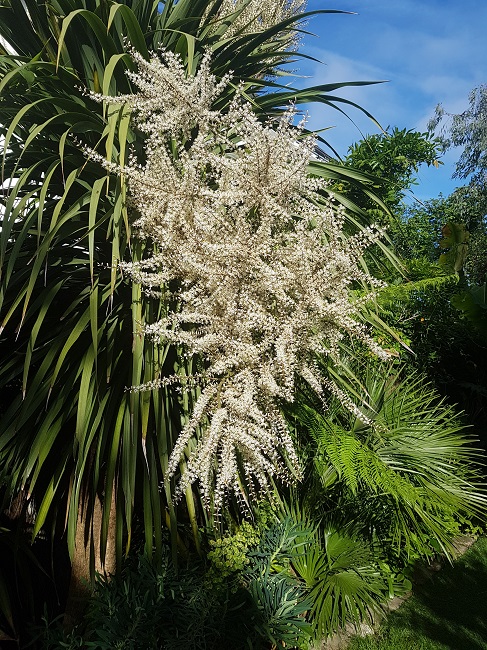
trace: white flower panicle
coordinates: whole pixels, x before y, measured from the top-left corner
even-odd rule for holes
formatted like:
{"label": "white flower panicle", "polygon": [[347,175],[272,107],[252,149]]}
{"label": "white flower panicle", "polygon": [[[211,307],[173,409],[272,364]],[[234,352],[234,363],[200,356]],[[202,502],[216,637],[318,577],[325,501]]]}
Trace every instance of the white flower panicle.
{"label": "white flower panicle", "polygon": [[[306,0],[222,0],[214,17],[212,11],[214,3],[209,3],[208,9],[202,20],[204,20],[211,15],[216,28],[220,21],[231,16],[225,34],[225,39],[255,33],[264,32],[275,27],[287,19],[299,15],[305,10]],[[296,41],[296,34],[291,32],[288,36],[291,43]]]}
{"label": "white flower panicle", "polygon": [[253,490],[266,489],[273,474],[285,480],[299,475],[299,463],[279,405],[293,400],[297,375],[311,383],[331,389],[315,372],[313,359],[317,353],[334,355],[344,334],[364,341],[375,353],[384,355],[355,317],[361,304],[350,302],[350,285],[355,282],[375,284],[359,267],[360,254],[382,234],[374,227],[348,239],[343,233],[343,209],[322,198],[323,181],[308,176],[307,170],[315,141],[292,126],[294,115],[292,109],[276,123],[261,124],[248,104],[237,95],[225,113],[211,109],[228,80],[217,81],[211,74],[209,55],[205,56],[197,72],[188,78],[179,57],[166,52],[148,62],[136,56],[139,70],[131,75],[140,93],[107,101],[126,102],[133,109],[136,125],[147,135],[144,165],[132,162],[123,170],[139,217],[135,223],[138,237],[153,241],[156,249],[154,256],[141,262],[123,265],[134,281],[153,291],[170,282],[176,289],[178,307],[146,330],[155,341],[183,345],[187,354],[200,356],[206,367],[201,376],[201,394],[170,458],[169,475],[174,475],[191,440],[196,438],[177,491],[180,496],[192,481],[199,481],[206,499],[213,498],[217,511],[228,490],[242,491],[242,480]]}

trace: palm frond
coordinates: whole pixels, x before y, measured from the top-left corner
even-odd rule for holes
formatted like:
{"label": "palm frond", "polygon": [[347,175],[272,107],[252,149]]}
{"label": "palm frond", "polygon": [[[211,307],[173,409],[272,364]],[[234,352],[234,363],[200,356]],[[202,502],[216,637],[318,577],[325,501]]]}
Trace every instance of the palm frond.
{"label": "palm frond", "polygon": [[440,399],[431,386],[419,375],[403,377],[400,369],[371,362],[357,374],[366,392],[349,393],[364,415],[360,418],[334,400],[326,413],[308,399],[296,409],[297,417],[312,442],[315,472],[323,481],[323,489],[330,489],[330,481],[336,486],[331,490],[336,498],[343,499],[341,515],[339,507],[328,515],[339,525],[371,536],[375,533],[392,545],[396,552],[418,550],[418,544],[424,548],[424,539],[434,540],[448,554],[453,553],[451,523],[482,514],[487,504],[485,489],[481,479],[481,451],[475,448],[472,437],[467,434],[453,408]]}
{"label": "palm frond", "polygon": [[358,625],[365,620],[371,620],[374,613],[378,611],[388,596],[387,578],[381,572],[373,557],[372,549],[364,543],[338,531],[331,529],[322,534],[318,534],[309,543],[306,551],[293,560],[293,568],[306,584],[312,604],[308,617],[312,624],[317,638],[329,636],[350,623]]}

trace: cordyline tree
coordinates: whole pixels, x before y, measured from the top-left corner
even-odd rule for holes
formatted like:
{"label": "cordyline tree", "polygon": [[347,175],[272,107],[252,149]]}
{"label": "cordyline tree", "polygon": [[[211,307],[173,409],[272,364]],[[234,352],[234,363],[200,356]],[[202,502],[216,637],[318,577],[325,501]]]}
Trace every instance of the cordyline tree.
{"label": "cordyline tree", "polygon": [[[145,553],[158,557],[165,526],[176,558],[181,512],[198,545],[198,525],[205,522],[230,488],[246,501],[255,489],[266,487],[276,471],[288,477],[290,465],[299,465],[277,406],[280,399],[292,399],[294,373],[318,385],[309,356],[318,347],[332,353],[343,331],[370,342],[347,299],[348,283],[369,280],[356,266],[361,251],[377,234],[367,230],[348,239],[342,232],[345,208],[330,204],[322,178],[345,179],[368,190],[369,176],[312,158],[313,143],[293,125],[288,106],[315,101],[337,108],[354,104],[333,94],[343,83],[298,90],[279,84],[282,65],[296,58],[296,36],[307,15],[301,2],[208,1],[96,0],[3,0],[0,4],[2,173],[3,177],[2,226],[0,235],[1,385],[0,470],[4,506],[33,517],[33,535],[49,530],[68,542],[74,588],[94,568],[112,572],[130,545],[135,511],[145,531]],[[361,210],[343,199],[348,209]],[[238,410],[243,420],[231,420]]]}

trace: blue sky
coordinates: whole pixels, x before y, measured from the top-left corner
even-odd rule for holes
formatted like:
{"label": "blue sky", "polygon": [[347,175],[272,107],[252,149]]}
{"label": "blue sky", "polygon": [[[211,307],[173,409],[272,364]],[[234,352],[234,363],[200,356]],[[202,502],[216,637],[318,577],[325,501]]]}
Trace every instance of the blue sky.
{"label": "blue sky", "polygon": [[[308,9],[337,9],[354,12],[359,15],[325,15],[312,18],[307,28],[318,37],[305,36],[300,50],[324,62],[320,64],[299,62],[299,73],[307,75],[306,85],[343,81],[372,80],[389,80],[385,84],[340,90],[341,95],[358,103],[372,113],[383,126],[423,130],[439,101],[448,112],[461,112],[467,108],[469,90],[487,81],[487,0],[333,0],[308,0]],[[336,126],[325,135],[341,155],[345,154],[349,145],[367,133],[378,132],[372,122],[356,111],[349,112],[357,127],[334,111],[313,105],[310,109],[309,127],[313,129]],[[435,197],[441,192],[446,196],[463,181],[451,178],[459,151],[451,151],[443,159],[445,164],[438,169],[422,167],[419,174],[420,183],[413,191],[422,200]]]}

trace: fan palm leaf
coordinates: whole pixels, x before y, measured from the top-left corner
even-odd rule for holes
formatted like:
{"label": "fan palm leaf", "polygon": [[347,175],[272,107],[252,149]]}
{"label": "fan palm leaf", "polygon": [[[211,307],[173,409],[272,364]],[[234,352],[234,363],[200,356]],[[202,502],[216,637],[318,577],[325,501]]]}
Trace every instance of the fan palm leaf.
{"label": "fan palm leaf", "polygon": [[[358,417],[334,400],[328,412],[324,412],[307,398],[297,409],[298,416],[312,442],[314,467],[317,476],[321,477],[323,489],[329,490],[329,517],[340,527],[380,539],[397,553],[427,552],[428,542],[439,546],[448,554],[453,554],[451,522],[475,517],[485,511],[486,503],[485,487],[481,479],[481,454],[464,428],[455,409],[440,399],[432,387],[419,375],[403,377],[400,368],[389,366],[380,367],[370,361],[365,369],[356,373],[361,386],[353,398],[356,406],[362,409],[363,417]],[[333,498],[339,502],[332,506]]]}
{"label": "fan palm leaf", "polygon": [[378,611],[388,595],[387,578],[380,571],[378,566],[374,561],[371,548],[364,543],[330,528],[322,534],[316,534],[315,538],[309,543],[305,553],[297,556],[293,561],[293,567],[298,575],[302,578],[308,589],[308,597],[312,604],[308,615],[317,638],[333,634],[348,623],[358,625],[364,620],[371,620],[373,613]]}
{"label": "fan palm leaf", "polygon": [[[286,621],[285,609],[279,622],[271,615],[285,604],[289,604],[288,612],[300,615],[309,626],[308,633],[318,641],[349,624],[357,625],[364,620],[369,620],[390,595],[401,593],[410,585],[380,569],[374,547],[362,539],[355,538],[331,525],[322,522],[304,504],[299,502],[295,493],[287,500],[281,500],[277,514],[277,521],[266,529],[257,548],[249,553],[250,564],[245,573],[249,590],[259,609],[266,613],[272,623],[283,628]],[[300,609],[295,611],[290,607],[291,603],[283,603],[280,591],[286,591],[286,586],[290,596],[297,597]]]}

